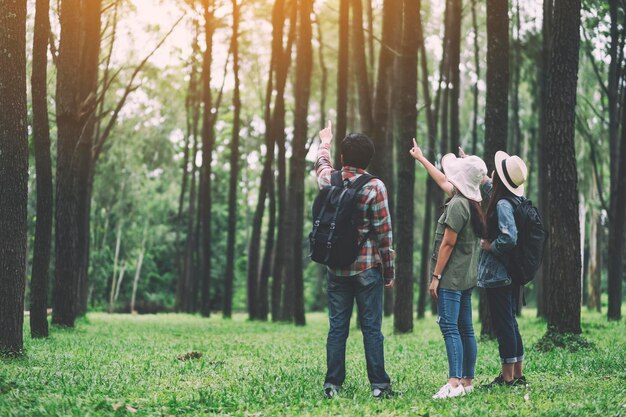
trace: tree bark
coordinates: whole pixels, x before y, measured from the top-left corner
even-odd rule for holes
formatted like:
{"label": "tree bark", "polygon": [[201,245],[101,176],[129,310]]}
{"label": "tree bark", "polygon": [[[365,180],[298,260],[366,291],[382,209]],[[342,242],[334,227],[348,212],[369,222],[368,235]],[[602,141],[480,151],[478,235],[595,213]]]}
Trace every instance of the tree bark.
{"label": "tree bark", "polygon": [[547,86],[546,121],[546,144],[548,172],[559,181],[549,181],[547,185],[550,218],[549,222],[550,239],[548,243],[551,256],[549,275],[548,302],[550,306],[547,317],[549,332],[581,334],[580,319],[581,267],[576,158],[574,140],[577,74],[578,70],[580,15],[580,0],[555,0],[554,5],[551,60]]}
{"label": "tree bark", "polygon": [[448,7],[450,7],[449,20],[449,25],[450,29],[449,36],[449,61],[450,81],[451,87],[449,93],[450,119],[450,151],[456,153],[460,144],[459,111],[460,85],[460,44],[461,40],[462,4],[462,0],[448,0]]}
{"label": "tree bark", "polygon": [[201,171],[202,179],[200,192],[201,206],[202,263],[201,315],[209,318],[211,310],[210,290],[212,269],[211,265],[212,245],[212,233],[211,229],[212,215],[212,192],[211,165],[214,142],[214,136],[212,118],[211,72],[214,25],[213,0],[202,0],[205,23],[205,46],[202,75],[203,87],[203,102],[204,106],[203,113],[202,140],[202,167]]}
{"label": "tree bark", "polygon": [[82,129],[81,117],[80,86],[77,81],[80,77],[80,68],[77,64],[80,60],[81,32],[80,0],[64,0],[61,4],[60,16],[61,32],[57,62],[56,106],[57,140],[55,239],[56,243],[55,284],[53,294],[53,312],[52,323],[73,328],[77,312],[76,304],[81,253],[78,245],[79,227],[79,206],[77,180],[78,172],[77,159],[75,155]]}
{"label": "tree bark", "polygon": [[478,38],[478,28],[476,12],[476,0],[471,0],[471,7],[472,21],[473,35],[474,57],[474,62],[476,78],[473,87],[473,104],[472,127],[472,140],[471,153],[476,155],[477,151],[478,135],[478,100],[479,96],[478,85],[480,78],[480,60]]}
{"label": "tree bark", "polygon": [[[487,0],[487,35],[488,39],[487,58],[485,133],[484,158],[487,167],[490,172],[494,170],[494,156],[497,151],[506,149],[508,129],[508,95],[509,73],[509,33],[508,0]],[[482,291],[479,303],[479,308],[481,323],[481,335],[493,337],[493,329],[484,291]]]}
{"label": "tree bark", "polygon": [[291,241],[287,246],[288,257],[287,268],[287,277],[293,281],[293,317],[295,325],[305,325],[303,267],[303,255],[302,250],[304,215],[304,182],[306,163],[305,159],[308,136],[308,124],[307,120],[311,86],[312,64],[312,38],[311,15],[313,4],[313,0],[299,0],[298,31],[296,65],[295,69],[296,75],[294,90],[295,102],[293,152],[290,162],[291,178],[289,184],[289,198],[291,210],[290,223],[294,226],[290,229]]}
{"label": "tree bark", "polygon": [[49,272],[51,248],[53,205],[52,172],[50,142],[50,134],[47,101],[48,97],[47,84],[47,55],[50,31],[49,12],[49,0],[37,0],[34,31],[31,84],[32,88],[32,98],[33,138],[35,153],[37,208],[30,297],[30,317],[31,337],[48,337],[48,322],[47,317]]}
{"label": "tree bark", "polygon": [[233,73],[234,81],[233,104],[234,108],[233,127],[230,148],[230,171],[228,201],[228,228],[226,268],[224,280],[224,293],[223,316],[229,318],[232,314],[232,306],[235,254],[237,215],[237,193],[239,173],[239,137],[241,105],[239,71],[239,45],[238,40],[239,32],[240,6],[237,0],[232,0],[233,16],[233,31],[231,45],[231,49],[233,57]]}
{"label": "tree bark", "polygon": [[[422,239],[420,272],[419,291],[417,307],[417,315],[419,319],[425,318],[426,302],[428,293],[429,271],[429,264],[431,256],[431,239],[432,216],[435,203],[435,197],[438,191],[435,182],[427,175],[426,184],[424,222],[422,232]],[[431,161],[435,161],[435,153],[437,130],[436,116],[433,111],[428,76],[429,72],[425,50],[422,20],[420,16],[416,23],[418,27],[418,41],[420,53],[420,67],[422,75],[421,81],[424,99],[424,105],[426,109],[426,115],[428,138],[428,145],[426,151],[427,156]]]}
{"label": "tree bark", "polygon": [[[609,0],[610,21],[610,32],[611,36],[608,91],[609,113],[609,136],[611,155],[611,198],[609,212],[609,220],[610,224],[608,250],[608,307],[607,316],[609,320],[621,320],[622,289],[624,277],[624,236],[626,228],[626,179],[623,178],[626,173],[624,166],[626,162],[626,96],[624,87],[618,88],[626,79],[624,72],[623,54],[619,47],[623,48],[624,30],[618,31],[618,0]],[[621,119],[621,137],[619,131],[620,127],[620,115]],[[620,93],[623,100],[619,103]]]}
{"label": "tree bark", "polygon": [[0,14],[0,234],[3,238],[0,244],[0,355],[21,354],[23,349],[24,293],[27,256],[27,211],[28,189],[28,134],[26,74],[26,0],[4,2]]}
{"label": "tree bark", "polygon": [[337,91],[336,112],[337,116],[336,125],[336,133],[334,157],[334,167],[341,167],[341,154],[340,145],[347,132],[347,122],[349,83],[348,73],[349,61],[349,12],[350,0],[340,0],[339,11],[339,38],[338,55],[337,78]]}
{"label": "tree bark", "polygon": [[95,129],[95,107],[98,84],[98,73],[101,38],[101,26],[102,0],[81,0],[81,40],[82,44],[80,62],[80,97],[82,118],[86,119],[82,128],[77,149],[77,181],[78,235],[77,242],[79,253],[77,297],[77,315],[84,315],[87,309],[90,231],[90,210],[91,206],[90,173],[93,162],[92,151]]}
{"label": "tree bark", "polygon": [[[401,6],[397,0],[386,0],[383,4],[382,33],[382,45],[379,52],[378,69],[373,107],[372,139],[375,145],[375,155],[368,170],[373,174],[379,177],[387,187],[392,218],[394,220],[394,213],[393,200],[394,196],[393,165],[393,123],[392,102],[392,84],[395,58],[394,54],[397,50],[397,40],[399,31],[396,23],[398,15],[401,19]],[[394,291],[385,291],[384,298],[384,316],[389,316],[393,313],[394,297]]]}
{"label": "tree bark", "polygon": [[[602,227],[598,210],[593,207],[591,214],[589,240],[589,254],[588,277],[588,289],[587,306],[589,310],[594,310],[601,311],[601,274],[602,252],[601,247],[602,237]],[[597,200],[597,189],[595,181],[592,181],[592,185],[591,200]]]}
{"label": "tree bark", "polygon": [[[394,328],[396,332],[404,333],[413,331],[413,243],[415,160],[406,152],[398,152],[397,159],[398,168],[397,177],[398,189],[403,190],[398,196],[396,206],[397,255],[396,262],[397,274],[399,278],[396,284],[396,295],[394,313]],[[420,17],[420,4],[410,0],[403,0],[403,13],[402,36],[400,55],[397,61],[397,78],[398,92],[396,113],[397,143],[398,149],[404,149],[405,140],[415,137],[417,114],[416,106],[417,98],[417,62],[418,40],[419,34],[415,23]]]}
{"label": "tree bark", "polygon": [[[361,132],[369,136],[372,132],[372,104],[366,54],[366,46],[363,23],[363,12],[361,0],[351,0],[352,10],[352,51],[353,59],[358,85],[358,92],[359,114]],[[374,158],[380,157],[377,153]]]}
{"label": "tree bark", "polygon": [[144,257],[145,256],[147,235],[147,226],[145,227],[140,252],[138,258],[137,264],[133,281],[131,298],[130,307],[130,311],[132,314],[136,313],[136,309],[135,309],[137,288],[141,273],[142,266]]}
{"label": "tree bark", "polygon": [[[538,148],[538,164],[539,168],[538,185],[538,190],[539,206],[546,230],[549,230],[549,221],[550,221],[547,186],[550,180],[550,174],[548,170],[547,157],[547,142],[546,131],[547,109],[547,93],[551,54],[551,37],[553,14],[553,0],[544,0],[543,9],[542,38],[542,58],[538,70],[538,76],[540,80],[540,89],[541,93],[539,122],[540,142]],[[537,317],[547,317],[548,311],[547,294],[550,283],[548,277],[550,265],[551,254],[546,244],[543,262],[541,266],[536,280],[537,292]]]}
{"label": "tree bark", "polygon": [[510,138],[510,142],[511,146],[509,148],[511,153],[519,156],[521,152],[521,147],[522,135],[520,121],[520,101],[519,97],[520,81],[520,75],[522,63],[521,60],[521,40],[520,36],[521,28],[520,15],[519,0],[515,0],[515,10],[513,13],[514,19],[514,26],[513,39],[511,40],[512,48],[512,55],[511,60],[513,64],[511,74],[511,110],[512,122]]}
{"label": "tree bark", "polygon": [[278,206],[276,248],[274,252],[272,291],[272,321],[287,320],[291,318],[283,315],[283,307],[282,303],[285,268],[285,248],[287,236],[287,232],[285,224],[287,216],[287,180],[285,134],[285,100],[284,96],[289,67],[291,62],[292,49],[296,34],[297,8],[293,2],[290,14],[290,25],[287,46],[281,49],[280,61],[276,74],[277,82],[276,101],[274,109],[272,125],[276,136],[277,156],[277,202]]}
{"label": "tree bark", "polygon": [[626,94],[622,94],[623,98],[622,109],[621,136],[619,148],[620,148],[620,154],[618,163],[619,169],[616,181],[617,183],[611,198],[611,210],[614,214],[609,231],[609,263],[608,267],[609,275],[607,292],[609,297],[608,310],[608,316],[609,320],[621,320],[621,314],[622,290],[624,275],[624,233],[626,229]]}

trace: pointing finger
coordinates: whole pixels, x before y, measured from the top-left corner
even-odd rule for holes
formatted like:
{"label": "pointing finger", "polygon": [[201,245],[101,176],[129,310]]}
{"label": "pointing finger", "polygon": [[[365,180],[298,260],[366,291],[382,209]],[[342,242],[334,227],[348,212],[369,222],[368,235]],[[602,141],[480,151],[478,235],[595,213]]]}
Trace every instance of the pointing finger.
{"label": "pointing finger", "polygon": [[413,138],[413,144],[416,149],[417,147],[417,146],[415,138]]}

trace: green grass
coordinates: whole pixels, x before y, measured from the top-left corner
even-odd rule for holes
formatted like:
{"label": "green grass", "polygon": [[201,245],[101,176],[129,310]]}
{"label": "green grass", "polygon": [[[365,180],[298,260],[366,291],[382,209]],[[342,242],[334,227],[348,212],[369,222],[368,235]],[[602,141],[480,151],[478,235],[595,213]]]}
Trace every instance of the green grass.
{"label": "green grass", "polygon": [[[626,327],[624,322],[606,322],[604,316],[583,312],[584,337],[594,345],[574,352],[563,349],[541,352],[533,347],[545,331],[545,323],[534,318],[534,312],[526,311],[520,325],[526,344],[526,373],[531,386],[527,389],[499,389],[489,392],[478,390],[466,397],[436,402],[429,398],[445,382],[447,369],[444,345],[436,323],[432,317],[417,322],[411,335],[393,335],[391,320],[386,319],[384,325],[387,369],[396,389],[404,392],[403,397],[378,402],[370,397],[361,338],[358,330],[353,327],[348,344],[347,363],[348,375],[341,397],[332,401],[323,400],[321,393],[325,369],[325,344],[327,317],[323,314],[310,314],[307,327],[248,322],[241,315],[230,321],[215,316],[209,320],[187,315],[142,316],[91,314],[74,329],[53,329],[49,340],[25,340],[26,355],[20,359],[4,359],[0,365],[0,416],[97,415],[249,415],[434,416],[444,415],[605,416],[626,415]],[[492,341],[479,341],[477,383],[486,382],[497,375],[499,367],[497,344]],[[179,362],[177,356],[192,351],[202,352],[202,358]]]}

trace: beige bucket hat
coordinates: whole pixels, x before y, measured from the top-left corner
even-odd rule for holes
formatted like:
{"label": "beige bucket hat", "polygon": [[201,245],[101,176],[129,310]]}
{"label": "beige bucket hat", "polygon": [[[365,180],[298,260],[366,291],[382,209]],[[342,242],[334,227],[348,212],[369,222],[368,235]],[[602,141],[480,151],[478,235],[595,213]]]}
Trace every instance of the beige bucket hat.
{"label": "beige bucket hat", "polygon": [[496,170],[504,185],[515,195],[520,197],[524,195],[525,187],[524,183],[527,179],[528,172],[527,167],[523,160],[519,157],[517,155],[511,156],[502,151],[498,151],[495,155],[494,161]]}
{"label": "beige bucket hat", "polygon": [[447,179],[463,196],[472,201],[481,202],[482,198],[480,190],[480,186],[484,177],[487,173],[487,168],[485,162],[480,158],[474,155],[461,158],[456,157],[452,152],[443,156],[441,162],[444,173]]}

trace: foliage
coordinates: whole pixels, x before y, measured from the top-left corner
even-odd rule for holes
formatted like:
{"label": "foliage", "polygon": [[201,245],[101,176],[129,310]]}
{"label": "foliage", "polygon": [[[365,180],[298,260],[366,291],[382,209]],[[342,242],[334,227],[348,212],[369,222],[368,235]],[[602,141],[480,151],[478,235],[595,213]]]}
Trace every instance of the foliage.
{"label": "foliage", "polygon": [[[626,389],[623,383],[623,370],[626,366],[626,343],[624,322],[606,322],[600,314],[583,312],[584,337],[594,343],[595,348],[572,352],[562,349],[543,351],[527,348],[525,365],[529,389],[476,390],[469,396],[446,401],[435,402],[429,397],[445,382],[447,365],[442,338],[433,316],[417,321],[413,334],[393,335],[391,319],[384,323],[387,368],[396,389],[404,393],[401,397],[380,402],[372,399],[368,387],[361,337],[354,324],[347,348],[348,377],[339,399],[325,402],[321,391],[325,368],[325,341],[328,320],[325,314],[309,314],[306,328],[246,321],[240,314],[230,321],[215,316],[208,320],[188,315],[111,315],[92,313],[73,330],[56,328],[50,340],[25,340],[26,355],[21,359],[3,360],[0,371],[0,416],[41,415],[114,415],[133,414],[126,406],[136,409],[137,416],[160,415],[337,415],[348,416],[383,415],[406,416],[444,415],[553,416],[561,415],[586,416],[621,415],[625,407]],[[499,373],[497,342],[480,340],[476,385],[487,382]],[[534,318],[534,311],[526,311],[519,324],[527,347],[534,346],[544,333],[545,322]],[[176,356],[189,352],[202,352],[202,357],[181,362]]]}

